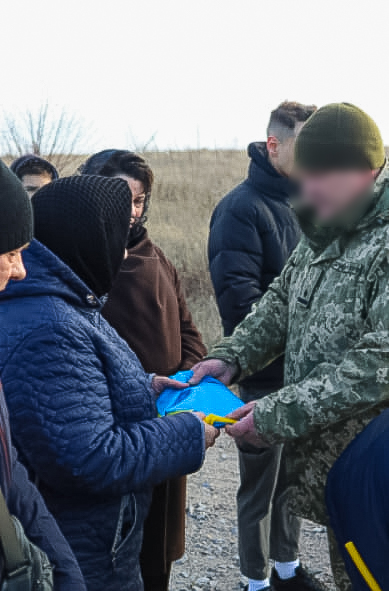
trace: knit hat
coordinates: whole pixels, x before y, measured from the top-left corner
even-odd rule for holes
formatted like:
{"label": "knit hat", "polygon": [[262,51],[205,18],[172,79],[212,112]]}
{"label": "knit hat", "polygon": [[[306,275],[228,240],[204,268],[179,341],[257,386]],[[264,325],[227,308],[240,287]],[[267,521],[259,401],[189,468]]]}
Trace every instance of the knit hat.
{"label": "knit hat", "polygon": [[335,103],[325,106],[312,115],[302,129],[296,140],[295,153],[296,164],[299,168],[311,170],[346,169],[379,169],[385,164],[386,157],[384,144],[379,130],[375,122],[361,109],[349,103]]}
{"label": "knit hat", "polygon": [[33,237],[33,217],[31,204],[26,192],[17,178],[1,160],[0,163],[0,255],[13,251],[25,245],[31,241]]}
{"label": "knit hat", "polygon": [[33,154],[27,154],[17,159],[11,164],[10,168],[16,175],[20,179],[26,174],[36,174],[33,169],[42,169],[50,175],[53,181],[59,179],[59,174],[57,170],[54,165],[45,159],[37,155]]}
{"label": "knit hat", "polygon": [[58,180],[45,186],[36,193],[32,199],[35,219],[35,237],[71,268],[98,297],[107,294],[110,290],[123,260],[127,239],[131,214],[131,193],[125,180],[93,176],[77,176]]}

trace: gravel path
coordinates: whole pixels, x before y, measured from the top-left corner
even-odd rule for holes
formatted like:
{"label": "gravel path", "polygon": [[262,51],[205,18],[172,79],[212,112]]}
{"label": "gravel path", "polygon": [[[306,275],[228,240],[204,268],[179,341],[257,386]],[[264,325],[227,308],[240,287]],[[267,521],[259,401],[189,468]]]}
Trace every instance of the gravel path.
{"label": "gravel path", "polygon": [[[237,527],[235,501],[235,496],[238,484],[238,467],[236,450],[232,441],[223,434],[219,439],[215,448],[209,451],[204,466],[199,473],[189,478],[187,506],[187,551],[184,557],[176,563],[172,577],[171,591],[207,590],[224,591],[237,591],[243,587],[246,582],[240,577],[237,543]],[[327,585],[330,591],[335,589],[330,571],[327,542],[325,528],[309,522],[304,522],[301,544],[302,561]]]}

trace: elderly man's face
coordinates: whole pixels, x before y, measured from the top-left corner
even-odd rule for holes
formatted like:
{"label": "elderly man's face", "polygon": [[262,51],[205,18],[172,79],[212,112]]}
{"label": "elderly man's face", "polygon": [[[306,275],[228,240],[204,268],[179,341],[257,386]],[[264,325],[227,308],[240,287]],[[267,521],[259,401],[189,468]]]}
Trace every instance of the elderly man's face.
{"label": "elderly man's face", "polygon": [[26,246],[11,252],[1,255],[0,256],[0,291],[4,291],[6,288],[10,280],[18,281],[23,279],[27,276],[22,257],[22,253]]}
{"label": "elderly man's face", "polygon": [[378,171],[364,170],[338,170],[321,172],[300,171],[299,176],[302,198],[302,202],[313,210],[317,221],[320,223],[328,223],[341,217],[347,216],[348,212],[352,218],[353,208],[353,204],[357,205],[366,194],[371,190]]}

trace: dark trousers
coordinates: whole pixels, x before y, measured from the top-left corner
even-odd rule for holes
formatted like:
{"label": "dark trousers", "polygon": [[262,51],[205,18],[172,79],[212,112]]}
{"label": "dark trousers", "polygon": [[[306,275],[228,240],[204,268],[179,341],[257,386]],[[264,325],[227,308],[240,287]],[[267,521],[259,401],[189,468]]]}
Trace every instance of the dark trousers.
{"label": "dark trousers", "polygon": [[163,483],[155,488],[149,514],[144,525],[144,534],[140,562],[144,584],[144,591],[167,591],[169,587],[169,582],[172,563],[183,555],[185,550],[185,523],[186,491],[186,477],[181,477]]}
{"label": "dark trousers", "polygon": [[141,576],[143,577],[144,591],[165,591],[169,590],[170,574],[172,564],[170,563],[167,567],[169,572],[165,572],[154,575],[144,574]]}
{"label": "dark trousers", "polygon": [[[283,458],[283,445],[278,445],[264,451],[239,451],[239,457],[241,484],[237,494],[239,538],[239,549],[242,574],[252,579],[264,579],[268,576],[269,558],[282,562],[292,561],[297,558],[301,523],[300,519],[291,513],[288,506],[289,502],[289,496],[288,483],[286,477],[286,468]],[[269,391],[253,394],[242,389],[241,396],[245,402],[255,399],[270,393]]]}

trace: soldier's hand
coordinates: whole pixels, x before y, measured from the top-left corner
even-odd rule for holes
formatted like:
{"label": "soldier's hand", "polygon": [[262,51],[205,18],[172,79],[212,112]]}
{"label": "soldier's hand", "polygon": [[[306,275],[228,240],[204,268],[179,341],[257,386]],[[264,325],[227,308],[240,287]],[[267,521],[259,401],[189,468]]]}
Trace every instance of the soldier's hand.
{"label": "soldier's hand", "polygon": [[178,389],[176,390],[184,389],[188,387],[188,383],[184,383],[162,376],[154,376],[152,383],[152,387],[157,397],[167,388]]}
{"label": "soldier's hand", "polygon": [[[259,449],[269,447],[269,445],[263,437],[256,430],[254,419],[254,411],[255,403],[251,403],[230,414],[230,418],[234,418],[240,421],[235,424],[226,426],[225,432],[234,439],[238,447],[244,449],[245,445],[251,446]],[[237,418],[239,411],[242,418],[240,420]]]}
{"label": "soldier's hand", "polygon": [[[220,430],[217,429],[210,425],[206,423],[204,423],[205,431],[205,446],[206,450],[215,445],[216,440],[220,435]],[[202,421],[205,419],[206,415],[200,412],[196,412],[192,414],[194,414],[199,417]]]}
{"label": "soldier's hand", "polygon": [[244,418],[251,413],[254,409],[256,405],[256,401],[251,401],[253,402],[248,403],[229,414],[225,417],[238,421],[239,421]]}
{"label": "soldier's hand", "polygon": [[237,366],[234,364],[230,365],[223,361],[218,359],[207,359],[197,364],[192,368],[193,374],[192,378],[189,381],[189,385],[197,385],[206,376],[210,376],[218,379],[227,386],[231,383],[238,370]]}

